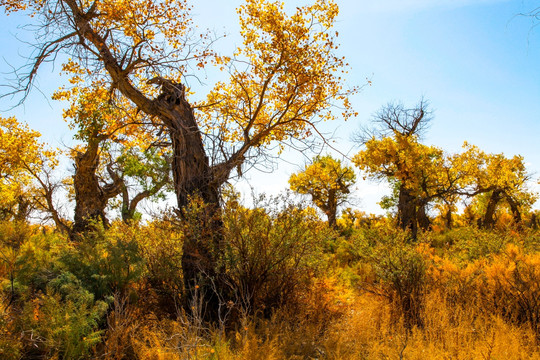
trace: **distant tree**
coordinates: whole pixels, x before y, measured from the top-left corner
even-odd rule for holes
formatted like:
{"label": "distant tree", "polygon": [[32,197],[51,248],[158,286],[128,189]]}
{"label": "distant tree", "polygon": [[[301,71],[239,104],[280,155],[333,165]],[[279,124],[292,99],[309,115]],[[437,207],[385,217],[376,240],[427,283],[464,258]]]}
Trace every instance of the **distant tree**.
{"label": "distant tree", "polygon": [[373,179],[390,181],[394,188],[394,197],[383,199],[385,205],[397,204],[397,221],[400,228],[411,230],[412,235],[415,239],[419,225],[426,228],[430,226],[426,213],[426,207],[430,201],[448,191],[454,184],[447,160],[442,150],[438,148],[421,144],[418,140],[419,136],[423,135],[431,120],[431,113],[428,102],[422,98],[415,108],[406,108],[402,103],[389,103],[378,111],[373,118],[373,126],[356,134],[356,140],[366,148],[353,157],[353,162]]}
{"label": "distant tree", "polygon": [[462,182],[462,188],[458,193],[463,196],[472,197],[482,195],[486,197],[484,213],[479,221],[480,227],[491,228],[495,225],[494,215],[498,205],[502,202],[506,202],[510,209],[515,223],[520,224],[522,220],[522,213],[529,208],[539,196],[528,188],[528,182],[530,178],[525,166],[523,157],[518,155],[508,158],[501,154],[488,154],[473,145],[465,143],[463,152],[456,156],[455,167],[465,175]]}
{"label": "distant tree", "polygon": [[346,202],[351,186],[355,184],[356,177],[352,167],[342,165],[341,161],[333,158],[329,155],[316,157],[310,165],[306,165],[303,171],[291,175],[289,182],[291,190],[301,194],[306,194],[310,195],[312,200],[327,216],[329,226],[336,227],[336,217],[338,208]]}
{"label": "distant tree", "polygon": [[55,223],[60,231],[68,231],[67,223],[58,212],[53,198],[59,184],[52,180],[51,174],[58,162],[58,152],[49,148],[38,139],[42,136],[39,132],[32,130],[26,125],[20,123],[15,117],[5,118],[0,117],[0,191],[2,195],[0,199],[0,213],[3,218],[10,218],[20,221],[26,221],[33,211],[45,212]]}

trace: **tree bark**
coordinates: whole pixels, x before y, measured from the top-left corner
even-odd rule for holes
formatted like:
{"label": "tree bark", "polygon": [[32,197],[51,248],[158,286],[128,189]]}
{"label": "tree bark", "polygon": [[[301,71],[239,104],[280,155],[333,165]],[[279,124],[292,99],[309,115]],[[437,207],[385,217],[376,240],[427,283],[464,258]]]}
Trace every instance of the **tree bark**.
{"label": "tree bark", "polygon": [[447,229],[450,230],[453,228],[452,213],[452,209],[450,205],[449,206],[446,212],[445,213],[445,221]]}
{"label": "tree bark", "polygon": [[[166,109],[165,115],[162,119],[167,128],[173,149],[172,168],[173,180],[180,215],[185,222],[182,264],[185,292],[185,305],[189,312],[197,304],[201,303],[205,305],[204,317],[209,320],[216,320],[222,287],[218,278],[217,259],[219,255],[223,238],[223,224],[221,219],[220,196],[219,190],[221,182],[215,178],[204,148],[202,137],[191,107],[184,96],[183,85],[163,79],[153,81],[161,86],[161,93],[156,100],[162,109]],[[200,200],[200,208],[196,202]],[[200,302],[201,298],[205,301]]]}
{"label": "tree bark", "polygon": [[337,215],[337,203],[336,190],[332,188],[329,192],[327,204],[323,210],[327,216],[328,223],[329,227],[333,228],[337,228],[336,213]]}
{"label": "tree bark", "polygon": [[99,179],[96,173],[99,163],[99,152],[100,140],[95,137],[89,141],[85,152],[80,152],[76,155],[75,162],[75,174],[73,178],[74,184],[76,206],[75,207],[74,223],[70,235],[71,240],[78,240],[81,235],[91,230],[95,221],[108,227],[108,221],[105,214],[105,209],[109,199],[119,194],[121,190],[121,179],[113,176],[113,182],[104,186],[100,185]]}
{"label": "tree bark", "polygon": [[428,231],[431,227],[431,221],[427,215],[426,212],[426,204],[422,204],[418,206],[417,213],[418,224],[421,229],[425,231]]}
{"label": "tree bark", "polygon": [[399,190],[398,207],[398,212],[397,216],[398,226],[403,230],[409,230],[411,233],[412,240],[416,240],[418,231],[417,211],[416,204],[416,198],[412,195],[408,189],[407,190],[402,184]]}
{"label": "tree bark", "polygon": [[494,212],[495,214],[496,207],[502,198],[502,190],[494,190],[489,198],[485,213],[483,219],[481,223],[483,228],[490,229],[494,227],[495,223]]}

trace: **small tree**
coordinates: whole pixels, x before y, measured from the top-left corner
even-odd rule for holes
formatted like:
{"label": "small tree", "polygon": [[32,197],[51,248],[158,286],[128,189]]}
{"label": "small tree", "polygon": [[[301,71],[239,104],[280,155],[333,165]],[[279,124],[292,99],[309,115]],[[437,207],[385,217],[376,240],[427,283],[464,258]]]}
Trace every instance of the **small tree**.
{"label": "small tree", "polygon": [[502,154],[487,154],[476,146],[465,143],[463,152],[456,156],[455,166],[460,167],[463,174],[462,188],[458,193],[468,197],[477,197],[482,194],[485,198],[485,211],[478,223],[481,227],[492,228],[496,222],[494,217],[496,209],[501,202],[506,202],[510,209],[515,223],[519,225],[522,220],[522,212],[531,207],[539,196],[528,188],[530,177],[526,170],[523,157],[518,155],[511,158],[507,157]]}
{"label": "small tree", "polygon": [[51,174],[58,162],[57,158],[58,152],[49,148],[39,140],[41,133],[30,129],[27,125],[20,123],[15,117],[5,118],[0,117],[0,191],[2,195],[0,201],[0,218],[10,218],[21,221],[26,220],[33,211],[37,211],[47,213],[61,231],[68,231],[67,222],[61,217],[54,204],[53,196],[59,185],[52,180]]}
{"label": "small tree", "polygon": [[327,216],[329,226],[336,227],[336,216],[338,207],[346,202],[347,197],[350,192],[350,187],[355,183],[356,177],[352,168],[348,166],[343,166],[340,160],[337,160],[328,155],[320,157],[316,157],[312,164],[306,166],[304,170],[291,176],[289,180],[290,188],[297,193],[310,195],[312,200]]}

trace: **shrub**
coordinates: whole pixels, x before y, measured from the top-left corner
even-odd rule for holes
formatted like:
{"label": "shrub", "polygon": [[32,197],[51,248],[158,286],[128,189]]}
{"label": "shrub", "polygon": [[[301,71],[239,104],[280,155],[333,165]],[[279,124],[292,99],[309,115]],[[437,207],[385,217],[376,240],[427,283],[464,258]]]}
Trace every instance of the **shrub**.
{"label": "shrub", "polygon": [[228,201],[223,218],[225,229],[225,247],[222,259],[226,274],[226,281],[232,291],[235,303],[240,305],[245,312],[252,313],[262,310],[266,315],[270,315],[270,310],[292,300],[300,286],[308,281],[321,255],[321,248],[325,240],[326,228],[313,213],[296,204],[291,203],[279,198],[260,199],[256,202],[256,209],[248,209],[242,206],[236,201]]}
{"label": "shrub", "polygon": [[64,359],[77,359],[88,357],[93,347],[100,342],[102,333],[99,329],[99,325],[107,310],[108,306],[104,301],[94,301],[94,295],[83,288],[80,282],[73,274],[64,273],[51,282],[47,289],[47,293],[39,295],[24,304],[23,312],[19,320],[19,327],[24,335],[23,339],[25,356],[30,358],[33,356],[60,357]]}
{"label": "shrub", "polygon": [[8,311],[9,307],[8,308],[9,301],[0,295],[0,359],[11,360],[16,360],[21,358],[22,345],[19,337],[14,328],[15,327],[14,316]]}
{"label": "shrub", "polygon": [[145,282],[151,292],[155,295],[158,306],[160,310],[170,314],[175,314],[183,294],[182,257],[183,235],[179,230],[177,226],[166,220],[161,221],[155,221],[140,229],[140,237],[139,246],[144,259],[145,269]]}
{"label": "shrub", "polygon": [[526,254],[517,246],[509,244],[504,253],[495,257],[490,265],[485,268],[485,282],[478,288],[484,307],[502,315],[509,320],[519,323],[529,324],[540,339],[540,253]]}
{"label": "shrub", "polygon": [[374,272],[379,283],[375,292],[385,297],[393,307],[395,314],[394,319],[403,319],[405,327],[410,329],[415,326],[422,327],[422,313],[424,305],[424,300],[426,281],[426,264],[422,255],[417,251],[415,246],[407,243],[406,236],[396,238],[394,242],[391,242],[377,247],[372,258],[372,264]]}
{"label": "shrub", "polygon": [[95,295],[98,300],[117,292],[124,293],[130,285],[140,279],[143,269],[143,259],[139,250],[139,232],[137,228],[120,223],[116,223],[108,231],[96,226],[95,230],[86,234],[81,242],[67,249],[62,255],[60,260],[67,270],[76,276],[82,283],[89,290]]}

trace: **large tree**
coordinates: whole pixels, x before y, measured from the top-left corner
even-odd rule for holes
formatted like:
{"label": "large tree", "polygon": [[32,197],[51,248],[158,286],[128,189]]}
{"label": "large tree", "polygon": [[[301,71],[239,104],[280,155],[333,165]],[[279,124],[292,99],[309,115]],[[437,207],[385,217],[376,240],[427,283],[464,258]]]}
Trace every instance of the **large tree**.
{"label": "large tree", "polygon": [[[343,58],[334,55],[337,34],[331,29],[339,10],[332,0],[317,0],[311,5],[297,7],[292,15],[286,14],[282,1],[248,0],[238,9],[243,43],[231,57],[213,56],[207,45],[213,40],[205,34],[195,38],[187,0],[133,0],[129,1],[107,0],[6,0],[3,4],[7,12],[27,11],[41,23],[41,30],[37,31],[37,51],[26,75],[21,77],[17,90],[28,92],[39,68],[44,62],[57,60],[62,52],[71,58],[63,64],[63,69],[71,75],[70,82],[77,87],[91,85],[108,88],[112,101],[123,103],[127,98],[130,106],[150,117],[157,127],[163,127],[169,135],[172,148],[172,174],[180,214],[194,196],[201,198],[208,211],[199,213],[199,223],[219,232],[220,186],[230,178],[232,169],[240,170],[245,161],[254,161],[272,143],[295,139],[305,139],[316,131],[315,125],[320,121],[334,118],[330,110],[336,102],[340,104],[344,119],[352,115],[347,96],[352,90],[344,88],[341,74],[345,65]],[[183,267],[187,293],[194,287],[201,274],[212,276],[215,270],[208,237],[188,234],[184,246]],[[184,80],[193,68],[204,67],[209,61],[230,72],[230,80],[218,83],[209,93],[207,101],[197,105],[197,113],[188,100]],[[69,96],[72,89],[66,88],[65,95]],[[219,248],[219,235],[214,244]]]}
{"label": "large tree", "polygon": [[390,181],[394,185],[397,207],[397,223],[403,229],[410,229],[413,238],[416,238],[419,222],[427,226],[426,222],[425,209],[428,203],[442,191],[440,177],[434,176],[433,169],[439,166],[445,167],[445,159],[442,150],[419,143],[418,138],[423,135],[428,126],[431,119],[431,113],[428,102],[423,99],[414,107],[408,108],[401,103],[390,103],[382,107],[373,117],[371,127],[362,130],[355,138],[366,148],[353,157],[353,162],[361,169],[374,179]]}

